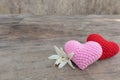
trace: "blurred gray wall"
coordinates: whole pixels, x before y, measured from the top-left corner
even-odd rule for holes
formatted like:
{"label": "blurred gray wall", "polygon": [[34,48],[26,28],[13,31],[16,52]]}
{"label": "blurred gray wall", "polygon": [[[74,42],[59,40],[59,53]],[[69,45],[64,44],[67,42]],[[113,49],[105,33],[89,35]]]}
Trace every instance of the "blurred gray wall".
{"label": "blurred gray wall", "polygon": [[26,14],[43,15],[77,15],[86,14],[84,15],[89,14],[120,14],[120,0],[0,0],[0,14]]}

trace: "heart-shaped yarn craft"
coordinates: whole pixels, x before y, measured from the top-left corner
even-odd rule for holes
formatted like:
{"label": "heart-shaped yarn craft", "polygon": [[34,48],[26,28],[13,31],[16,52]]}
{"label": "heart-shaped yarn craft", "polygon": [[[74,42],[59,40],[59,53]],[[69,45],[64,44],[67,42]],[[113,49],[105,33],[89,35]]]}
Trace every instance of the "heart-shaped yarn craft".
{"label": "heart-shaped yarn craft", "polygon": [[102,49],[100,45],[96,42],[92,41],[87,42],[84,44],[81,43],[75,40],[69,40],[71,41],[66,42],[64,46],[64,50],[66,53],[67,54],[71,53],[72,51],[74,54],[73,58],[72,56],[72,60],[80,69],[84,70],[86,68],[90,65],[97,61],[101,56],[102,54]]}
{"label": "heart-shaped yarn craft", "polygon": [[87,41],[93,41],[98,42],[101,46],[103,50],[102,57],[101,55],[100,60],[109,58],[115,56],[119,51],[119,46],[117,45],[118,44],[112,41],[108,41],[101,36],[102,35],[96,34],[90,34],[87,39]]}

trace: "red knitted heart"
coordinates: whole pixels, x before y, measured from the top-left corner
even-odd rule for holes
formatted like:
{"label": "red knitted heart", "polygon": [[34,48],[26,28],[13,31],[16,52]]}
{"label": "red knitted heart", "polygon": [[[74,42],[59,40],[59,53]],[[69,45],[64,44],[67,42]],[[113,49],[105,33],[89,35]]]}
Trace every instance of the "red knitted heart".
{"label": "red knitted heart", "polygon": [[118,47],[117,43],[110,41],[105,40],[101,35],[97,34],[92,34],[88,36],[87,41],[94,41],[98,42],[101,46],[103,50],[103,53],[101,57],[100,56],[100,60],[105,59],[112,57],[118,53],[119,51],[119,45]]}

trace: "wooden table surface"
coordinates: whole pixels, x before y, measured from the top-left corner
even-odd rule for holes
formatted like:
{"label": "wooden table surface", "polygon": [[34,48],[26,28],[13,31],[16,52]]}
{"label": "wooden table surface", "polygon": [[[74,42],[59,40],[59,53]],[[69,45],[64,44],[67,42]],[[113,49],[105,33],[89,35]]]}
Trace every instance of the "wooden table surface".
{"label": "wooden table surface", "polygon": [[59,47],[63,47],[64,43],[70,39],[74,39],[79,41],[83,43],[86,42],[86,39],[89,34],[94,33],[98,33],[104,36],[107,40],[112,40],[120,44],[120,16],[111,16],[103,15],[99,16],[95,15],[83,16],[62,16],[64,17],[58,16],[44,16],[44,17],[28,15],[0,15],[0,80],[120,80],[120,54],[119,54],[112,58],[106,60],[98,61],[87,68],[86,70],[82,71],[77,68],[77,69],[73,70],[67,65],[61,69],[58,69],[52,65],[56,62],[54,60],[50,60],[46,59],[51,55],[56,53],[55,52],[53,46],[56,45]]}

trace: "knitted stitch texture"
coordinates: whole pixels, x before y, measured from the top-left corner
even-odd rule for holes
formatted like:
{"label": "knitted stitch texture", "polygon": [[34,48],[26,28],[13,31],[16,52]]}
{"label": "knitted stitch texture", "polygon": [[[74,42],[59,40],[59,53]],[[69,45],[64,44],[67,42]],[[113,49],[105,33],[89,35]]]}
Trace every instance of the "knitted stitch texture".
{"label": "knitted stitch texture", "polygon": [[105,40],[101,35],[97,34],[90,34],[87,39],[87,41],[93,41],[98,42],[101,46],[103,50],[102,57],[101,55],[100,60],[109,58],[115,56],[119,51],[119,45],[118,47],[117,43],[110,41]]}
{"label": "knitted stitch texture", "polygon": [[80,42],[73,40],[71,40],[65,43],[67,44],[64,45],[64,49],[67,55],[68,54],[72,52],[74,52],[74,56],[73,56],[72,60],[79,68],[83,70],[96,61],[101,57],[102,53],[102,49],[100,45],[96,42],[92,41],[90,41],[84,44],[81,44]]}

